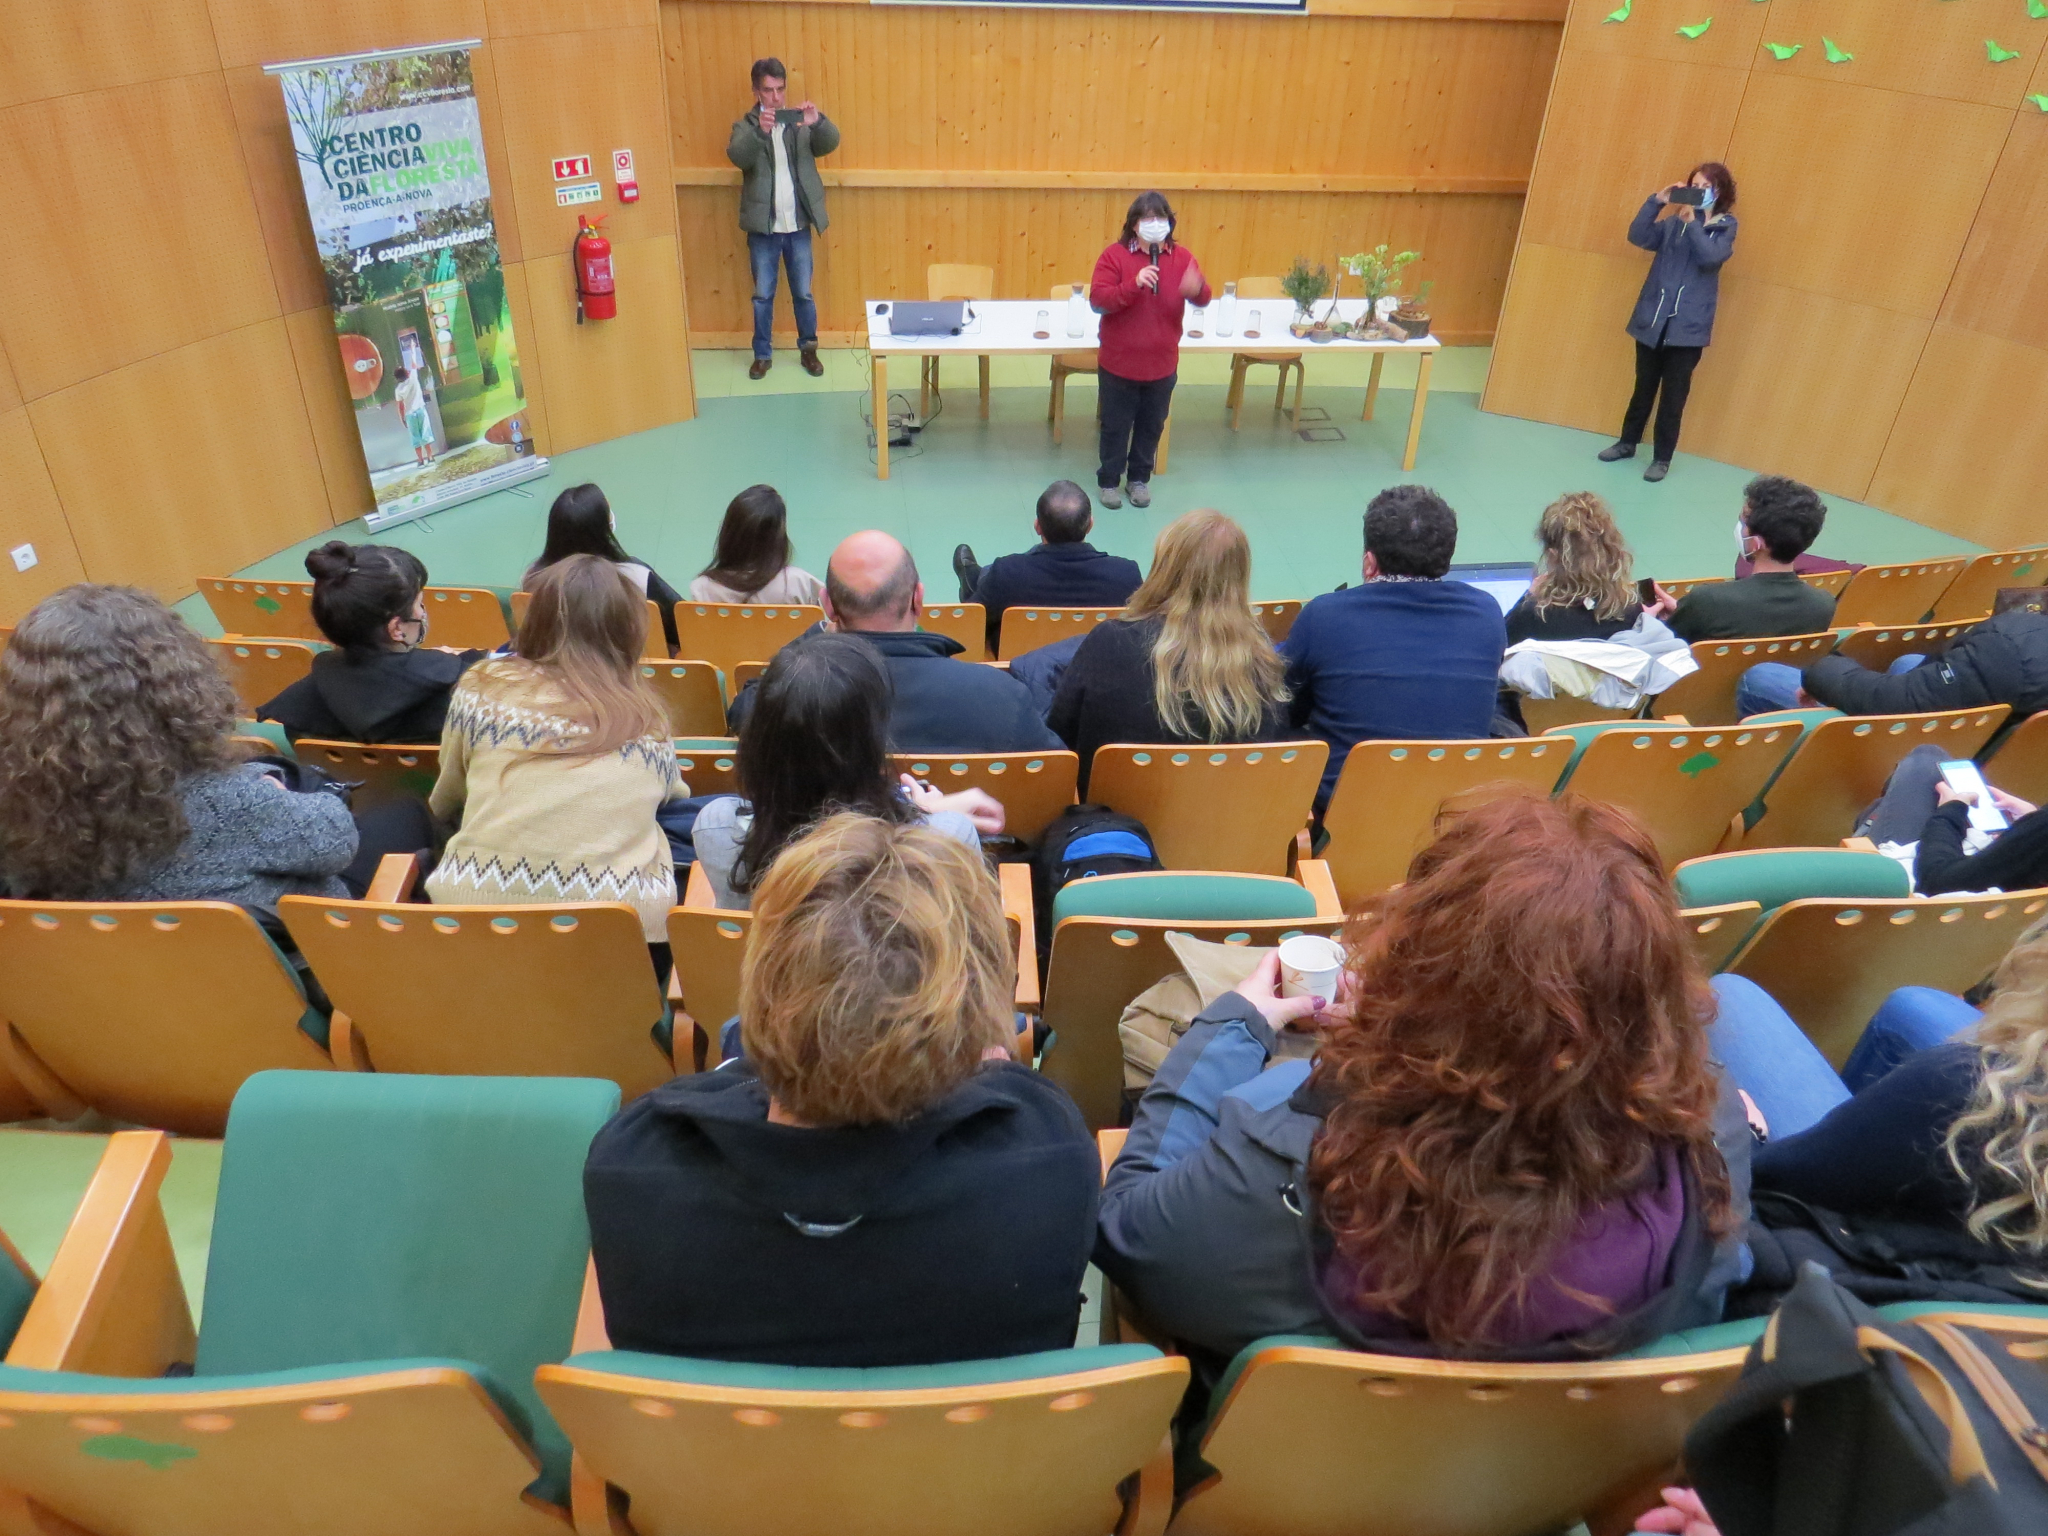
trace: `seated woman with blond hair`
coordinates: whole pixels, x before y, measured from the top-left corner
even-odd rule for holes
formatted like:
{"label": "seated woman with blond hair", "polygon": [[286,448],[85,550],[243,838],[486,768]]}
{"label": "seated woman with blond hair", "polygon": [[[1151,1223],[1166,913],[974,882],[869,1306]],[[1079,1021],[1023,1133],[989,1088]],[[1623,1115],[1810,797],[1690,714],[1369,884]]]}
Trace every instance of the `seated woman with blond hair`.
{"label": "seated woman with blond hair", "polygon": [[[1337,999],[1276,997],[1276,957],[1198,1016],[1147,1090],[1104,1190],[1098,1266],[1208,1374],[1265,1334],[1334,1333],[1356,1348],[1454,1356],[1575,1359],[1629,1349],[1675,1330],[1719,1321],[1724,1291],[1739,1269],[1749,1143],[1739,1099],[1708,1060],[1705,1027],[1715,1007],[1651,838],[1619,810],[1587,800],[1511,795],[1457,816],[1412,863],[1405,883],[1368,901],[1344,933],[1348,956]],[[1318,1030],[1317,1057],[1265,1068],[1286,1029]]]}
{"label": "seated woman with blond hair", "polygon": [[1059,1086],[1012,1060],[1015,948],[1006,931],[997,886],[978,852],[938,830],[850,813],[836,814],[781,850],[753,892],[753,928],[742,969],[740,999],[747,1055],[711,1072],[681,1077],[631,1103],[594,1139],[584,1176],[593,1252],[609,1336],[615,1348],[721,1360],[827,1367],[876,1367],[990,1358],[1071,1347],[1095,1220],[1100,1167],[1080,1113]]}

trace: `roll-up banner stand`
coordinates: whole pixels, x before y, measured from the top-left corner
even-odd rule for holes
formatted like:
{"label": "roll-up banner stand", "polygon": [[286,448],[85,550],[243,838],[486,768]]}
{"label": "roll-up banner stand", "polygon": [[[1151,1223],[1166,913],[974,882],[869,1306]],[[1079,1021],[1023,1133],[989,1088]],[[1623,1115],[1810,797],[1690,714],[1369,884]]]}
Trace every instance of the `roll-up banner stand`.
{"label": "roll-up banner stand", "polygon": [[337,347],[376,501],[366,523],[374,531],[547,473],[548,461],[536,453],[501,264],[469,51],[480,40],[469,40],[264,66],[280,82],[333,316]]}

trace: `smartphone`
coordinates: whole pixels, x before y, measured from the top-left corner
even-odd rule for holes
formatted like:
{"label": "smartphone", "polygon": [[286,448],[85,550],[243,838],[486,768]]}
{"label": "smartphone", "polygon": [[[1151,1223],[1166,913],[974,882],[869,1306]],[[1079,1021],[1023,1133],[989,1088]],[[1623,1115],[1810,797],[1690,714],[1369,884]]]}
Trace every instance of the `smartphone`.
{"label": "smartphone", "polygon": [[1645,607],[1653,606],[1658,600],[1655,588],[1656,584],[1653,578],[1642,578],[1636,583],[1640,603]]}
{"label": "smartphone", "polygon": [[1970,799],[1969,820],[1973,827],[1994,832],[2006,830],[2009,824],[2004,814],[1995,804],[1976,764],[1968,760],[1943,761],[1939,766],[1940,776],[1952,791]]}
{"label": "smartphone", "polygon": [[1703,206],[1706,194],[1705,189],[1688,186],[1673,188],[1669,195],[1669,202],[1697,207]]}

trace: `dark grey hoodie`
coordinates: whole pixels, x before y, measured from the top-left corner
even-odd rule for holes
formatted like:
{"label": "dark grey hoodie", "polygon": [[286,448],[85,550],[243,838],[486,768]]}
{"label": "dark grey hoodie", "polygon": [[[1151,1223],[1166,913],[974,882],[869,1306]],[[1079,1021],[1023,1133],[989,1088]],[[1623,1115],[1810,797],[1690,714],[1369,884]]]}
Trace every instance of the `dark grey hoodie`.
{"label": "dark grey hoodie", "polygon": [[440,650],[380,651],[356,656],[338,649],[317,654],[309,675],[257,709],[258,719],[280,723],[290,737],[410,745],[439,743],[451,692],[465,669],[486,654],[475,650],[454,654]]}

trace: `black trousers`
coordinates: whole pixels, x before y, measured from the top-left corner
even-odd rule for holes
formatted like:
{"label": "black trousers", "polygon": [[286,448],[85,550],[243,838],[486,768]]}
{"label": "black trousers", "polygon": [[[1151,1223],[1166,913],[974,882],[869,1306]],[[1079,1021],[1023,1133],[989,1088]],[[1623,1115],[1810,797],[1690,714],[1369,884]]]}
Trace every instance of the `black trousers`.
{"label": "black trousers", "polygon": [[1693,373],[1705,348],[1698,346],[1647,346],[1639,342],[1636,346],[1636,381],[1619,440],[1632,446],[1640,442],[1656,403],[1653,458],[1666,463],[1674,457]]}
{"label": "black trousers", "polygon": [[340,875],[344,884],[357,899],[363,898],[384,854],[431,850],[435,844],[434,827],[425,801],[407,798],[389,801],[354,813],[359,838],[357,855]]}
{"label": "black trousers", "polygon": [[1159,441],[1166,422],[1178,373],[1153,381],[1131,381],[1102,368],[1098,376],[1101,412],[1099,487],[1112,488],[1127,476],[1131,484],[1147,484],[1153,473]]}

